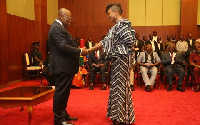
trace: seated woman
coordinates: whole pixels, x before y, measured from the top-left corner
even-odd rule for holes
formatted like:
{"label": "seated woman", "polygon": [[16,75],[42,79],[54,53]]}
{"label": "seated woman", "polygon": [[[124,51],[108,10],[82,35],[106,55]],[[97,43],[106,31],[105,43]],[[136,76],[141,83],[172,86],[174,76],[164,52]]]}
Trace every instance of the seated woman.
{"label": "seated woman", "polygon": [[199,92],[200,90],[200,85],[199,87],[200,83],[200,39],[199,41],[197,40],[194,45],[195,51],[190,54],[189,60],[190,64],[193,68],[192,72],[193,70],[193,74],[194,82],[196,84],[196,88],[195,92]]}

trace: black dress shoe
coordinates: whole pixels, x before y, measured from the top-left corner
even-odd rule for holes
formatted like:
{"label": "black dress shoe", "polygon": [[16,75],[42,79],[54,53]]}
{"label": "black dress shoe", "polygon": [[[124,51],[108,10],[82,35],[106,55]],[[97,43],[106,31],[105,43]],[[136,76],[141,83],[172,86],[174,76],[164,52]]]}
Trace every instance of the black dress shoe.
{"label": "black dress shoe", "polygon": [[172,87],[170,85],[167,89],[167,91],[172,91]]}
{"label": "black dress shoe", "polygon": [[89,90],[93,90],[94,89],[93,85],[90,85],[89,88]]}
{"label": "black dress shoe", "polygon": [[73,117],[70,116],[66,117],[66,120],[69,121],[77,121],[79,119],[77,117]]}
{"label": "black dress shoe", "polygon": [[177,91],[185,92],[185,91],[180,85],[178,88],[177,86]]}
{"label": "black dress shoe", "polygon": [[145,88],[146,93],[147,92],[148,92],[152,91],[150,90],[150,86],[148,84]]}
{"label": "black dress shoe", "polygon": [[129,86],[131,87],[131,91],[135,91],[135,89],[133,85]]}

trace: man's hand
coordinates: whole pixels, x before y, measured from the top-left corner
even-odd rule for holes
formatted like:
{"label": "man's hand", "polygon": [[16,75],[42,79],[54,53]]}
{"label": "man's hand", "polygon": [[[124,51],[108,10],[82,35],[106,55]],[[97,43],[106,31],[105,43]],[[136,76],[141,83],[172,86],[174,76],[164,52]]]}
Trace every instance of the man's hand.
{"label": "man's hand", "polygon": [[133,49],[136,51],[140,50],[139,49],[138,47]]}
{"label": "man's hand", "polygon": [[103,68],[104,64],[99,64],[101,68],[102,66]]}
{"label": "man's hand", "polygon": [[99,64],[92,63],[92,66],[99,67]]}
{"label": "man's hand", "polygon": [[87,49],[85,48],[87,47],[80,48],[82,49],[81,55],[83,56],[86,56],[88,53]]}
{"label": "man's hand", "polygon": [[91,51],[91,49],[87,49],[88,55]]}

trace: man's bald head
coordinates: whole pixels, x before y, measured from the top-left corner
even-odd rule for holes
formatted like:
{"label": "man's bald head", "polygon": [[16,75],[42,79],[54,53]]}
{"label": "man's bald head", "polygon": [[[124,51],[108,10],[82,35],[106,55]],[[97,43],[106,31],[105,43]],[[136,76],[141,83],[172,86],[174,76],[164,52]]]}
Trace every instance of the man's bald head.
{"label": "man's bald head", "polygon": [[65,28],[69,26],[71,21],[71,12],[68,10],[64,8],[61,8],[58,12],[58,18],[57,19],[61,21],[63,26],[65,27]]}

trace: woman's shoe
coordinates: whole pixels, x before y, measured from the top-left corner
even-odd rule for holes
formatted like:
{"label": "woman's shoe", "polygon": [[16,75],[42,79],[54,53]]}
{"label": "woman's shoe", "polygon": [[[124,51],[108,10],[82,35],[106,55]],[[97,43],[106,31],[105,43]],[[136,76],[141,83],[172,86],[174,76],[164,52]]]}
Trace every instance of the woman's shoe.
{"label": "woman's shoe", "polygon": [[120,123],[118,121],[114,120],[113,120],[111,124],[112,125],[120,125]]}

